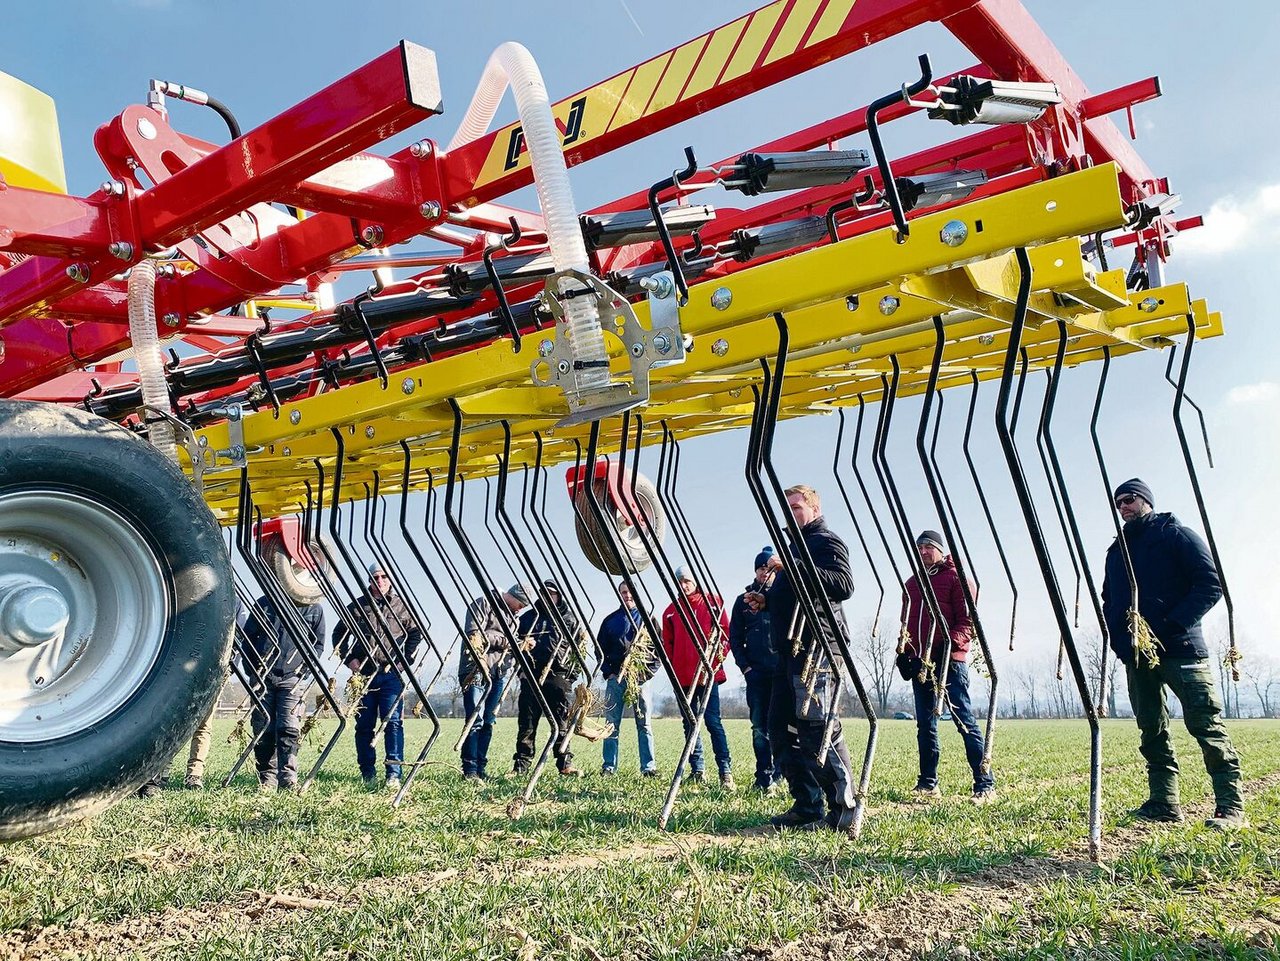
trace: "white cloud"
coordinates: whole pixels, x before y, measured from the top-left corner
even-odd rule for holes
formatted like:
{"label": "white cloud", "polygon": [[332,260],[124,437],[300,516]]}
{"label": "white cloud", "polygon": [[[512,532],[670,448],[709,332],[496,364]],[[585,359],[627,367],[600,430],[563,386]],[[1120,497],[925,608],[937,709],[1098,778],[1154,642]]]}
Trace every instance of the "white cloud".
{"label": "white cloud", "polygon": [[1280,400],[1280,384],[1273,382],[1262,382],[1237,386],[1229,390],[1225,398],[1228,405],[1239,406],[1270,405]]}
{"label": "white cloud", "polygon": [[1280,246],[1280,199],[1280,184],[1270,184],[1260,188],[1243,198],[1230,194],[1215,201],[1204,216],[1204,225],[1180,236],[1176,242],[1178,251],[1182,254],[1194,257],[1217,257],[1246,248],[1256,252],[1264,248]]}

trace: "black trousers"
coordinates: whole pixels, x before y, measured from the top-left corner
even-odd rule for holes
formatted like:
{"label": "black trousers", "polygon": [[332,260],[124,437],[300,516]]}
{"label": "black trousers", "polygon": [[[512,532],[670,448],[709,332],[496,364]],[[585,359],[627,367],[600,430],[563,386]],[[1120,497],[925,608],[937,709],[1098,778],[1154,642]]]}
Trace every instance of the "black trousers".
{"label": "black trousers", "polygon": [[818,764],[818,754],[822,743],[831,693],[831,677],[829,672],[819,672],[810,695],[800,678],[784,670],[775,674],[769,711],[770,742],[775,762],[786,778],[796,813],[812,818],[825,814],[824,805],[834,812],[853,807],[855,788],[850,760],[839,719],[834,720],[831,740],[823,763]]}
{"label": "black trousers", "polygon": [[[514,763],[516,770],[526,769],[531,765],[536,752],[536,738],[539,721],[543,712],[534,687],[522,678],[518,701],[518,730]],[[573,679],[551,673],[541,685],[542,692],[563,738],[573,697]],[[570,766],[572,752],[568,750],[561,752],[556,750],[555,757],[558,768],[563,771]]]}
{"label": "black trousers", "polygon": [[300,737],[300,716],[305,682],[288,682],[278,685],[269,683],[262,693],[263,707],[255,707],[252,718],[252,726],[255,735],[261,734],[254,747],[257,771],[261,781],[291,787],[297,783],[297,759]]}

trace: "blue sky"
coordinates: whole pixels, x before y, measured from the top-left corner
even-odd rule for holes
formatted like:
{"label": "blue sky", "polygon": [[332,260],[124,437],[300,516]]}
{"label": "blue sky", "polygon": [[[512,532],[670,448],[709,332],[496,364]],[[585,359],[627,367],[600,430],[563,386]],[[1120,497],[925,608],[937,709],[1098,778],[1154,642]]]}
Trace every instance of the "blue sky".
{"label": "blue sky", "polygon": [[[1201,474],[1235,602],[1240,643],[1254,663],[1275,651],[1277,513],[1271,493],[1280,485],[1277,420],[1280,410],[1280,371],[1274,358],[1274,320],[1262,294],[1280,245],[1280,177],[1274,168],[1278,136],[1260,87],[1264,54],[1280,42],[1280,10],[1273,4],[1138,3],[1092,0],[1063,4],[1031,1],[1027,6],[1093,91],[1100,92],[1158,73],[1165,97],[1136,109],[1140,152],[1186,199],[1180,214],[1204,213],[1208,226],[1178,242],[1167,277],[1184,281],[1224,314],[1227,337],[1197,347],[1190,388],[1208,416],[1217,467]],[[422,135],[448,141],[492,49],[503,40],[521,40],[538,59],[554,99],[571,93],[745,12],[754,4],[715,2],[692,5],[662,0],[586,3],[381,3],[360,9],[334,3],[196,3],[179,0],[112,0],[92,4],[14,5],[0,34],[0,68],[52,94],[57,100],[70,190],[87,194],[104,175],[92,147],[92,132],[130,103],[144,101],[148,78],[157,77],[204,88],[232,106],[246,129],[407,38],[437,51],[447,113],[389,143],[394,148]],[[648,185],[678,164],[686,143],[707,159],[729,154],[860,105],[910,79],[918,52],[930,52],[939,73],[966,66],[972,60],[943,29],[928,27],[889,41],[572,170],[576,199],[583,208]],[[1102,438],[1115,480],[1139,474],[1155,487],[1159,504],[1200,527],[1171,426],[1172,389],[1163,381],[1164,355],[1124,358],[1115,364]],[[726,592],[747,582],[752,557],[767,539],[740,477],[745,435],[737,433],[687,443],[680,487],[685,508]],[[994,384],[986,388],[977,449],[1023,589],[1017,651],[999,662],[1012,672],[1034,670],[1052,655],[1054,629],[990,423]],[[1056,433],[1095,570],[1111,537],[1110,519],[1088,443],[1087,415],[1098,371],[1085,367],[1065,374]],[[982,607],[999,654],[1009,601],[958,451],[962,396],[949,397],[941,458],[986,586]],[[828,473],[836,425],[830,418],[812,418],[780,428],[778,461],[789,466],[785,480],[810,482],[827,493],[828,514],[837,530],[853,535]],[[915,528],[938,526],[912,450],[916,404],[902,403],[890,452]],[[889,150],[903,154],[936,140],[943,132],[919,119],[888,127]],[[200,108],[173,104],[174,124],[196,135],[224,139],[220,120]],[[856,623],[875,607],[874,581],[862,560],[857,561],[859,592],[846,608]],[[571,545],[567,505],[553,495],[552,512]],[[1072,590],[1066,556],[1060,552],[1059,578]],[[1231,12],[1231,37],[1222,26],[1224,8]],[[604,597],[603,578],[588,581]],[[530,191],[517,200],[534,206]]]}

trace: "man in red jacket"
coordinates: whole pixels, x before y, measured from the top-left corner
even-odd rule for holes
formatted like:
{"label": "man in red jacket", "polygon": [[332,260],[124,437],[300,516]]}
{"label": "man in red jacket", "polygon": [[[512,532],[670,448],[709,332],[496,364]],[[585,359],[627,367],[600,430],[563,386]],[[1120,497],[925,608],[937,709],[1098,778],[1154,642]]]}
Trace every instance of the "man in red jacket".
{"label": "man in red jacket", "polygon": [[[985,743],[970,703],[967,657],[974,630],[959,575],[937,531],[925,530],[916,539],[917,550],[935,596],[942,623],[937,623],[918,578],[913,574],[905,584],[902,614],[904,642],[898,665],[911,664],[904,672],[911,676],[915,703],[920,774],[914,793],[922,797],[938,797],[937,772],[940,750],[937,730],[935,672],[940,670],[950,639],[949,664],[945,693],[951,716],[964,741],[967,759],[973,773],[973,802],[986,803],[995,798],[995,778],[984,761]],[[930,639],[926,653],[926,639]]]}
{"label": "man in red jacket", "polygon": [[[710,736],[722,787],[734,791],[729,746],[720,714],[719,687],[726,679],[723,663],[729,651],[727,615],[721,598],[704,593],[687,567],[681,566],[675,570],[682,596],[678,598],[680,609],[674,604],[668,606],[662,616],[662,644],[671,661],[678,681],[693,703],[709,695],[704,718],[706,728]],[[705,781],[702,739],[700,735],[691,756],[689,780],[697,784]],[[704,649],[715,673],[708,693],[708,673],[701,654]],[[685,736],[689,735],[693,725],[685,719]]]}

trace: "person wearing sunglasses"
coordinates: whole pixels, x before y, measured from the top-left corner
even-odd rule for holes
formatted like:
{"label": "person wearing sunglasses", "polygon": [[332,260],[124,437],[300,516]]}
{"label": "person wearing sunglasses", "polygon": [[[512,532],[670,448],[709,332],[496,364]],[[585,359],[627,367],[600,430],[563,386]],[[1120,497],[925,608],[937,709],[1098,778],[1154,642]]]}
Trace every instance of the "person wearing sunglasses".
{"label": "person wearing sunglasses", "polygon": [[[1149,799],[1131,814],[1139,820],[1174,823],[1184,820],[1179,798],[1178,767],[1171,739],[1165,689],[1172,691],[1182,705],[1186,728],[1199,744],[1215,795],[1215,814],[1205,824],[1226,831],[1247,826],[1242,803],[1239,760],[1222,720],[1222,704],[1201,626],[1201,620],[1222,596],[1220,577],[1204,540],[1170,513],[1155,513],[1154,493],[1142,479],[1133,478],[1117,486],[1112,500],[1123,524],[1123,534],[1107,551],[1102,597],[1110,646],[1125,666],[1130,702],[1141,734],[1140,749],[1148,767]],[[1138,590],[1131,590],[1130,567]]]}

